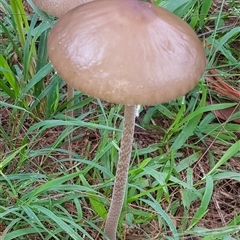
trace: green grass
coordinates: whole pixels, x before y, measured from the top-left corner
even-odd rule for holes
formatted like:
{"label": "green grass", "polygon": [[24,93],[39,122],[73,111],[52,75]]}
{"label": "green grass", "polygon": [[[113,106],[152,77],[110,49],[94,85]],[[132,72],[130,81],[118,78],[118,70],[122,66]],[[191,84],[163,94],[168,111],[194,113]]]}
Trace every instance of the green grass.
{"label": "green grass", "polygon": [[[121,135],[123,112],[122,106],[112,106],[100,101],[86,96],[76,91],[73,101],[75,105],[68,107],[65,84],[53,70],[47,59],[46,45],[47,35],[55,20],[39,10],[29,1],[36,13],[26,15],[22,2],[18,0],[0,0],[0,12],[3,19],[0,23],[0,114],[1,118],[0,135],[0,238],[4,240],[17,239],[98,239],[107,239],[103,232],[103,227],[110,201]],[[128,189],[118,229],[119,239],[124,239],[126,232],[133,236],[137,234],[136,239],[193,239],[198,237],[203,240],[218,239],[240,239],[240,212],[239,195],[233,190],[240,188],[240,169],[233,162],[239,162],[240,154],[240,126],[232,120],[239,118],[239,112],[224,122],[216,118],[214,111],[234,106],[239,108],[239,104],[211,91],[203,77],[194,90],[185,96],[171,102],[146,108],[141,107],[137,123],[131,166],[129,172]],[[217,69],[219,74],[231,85],[237,87],[240,83],[240,54],[239,50],[240,26],[239,18],[240,4],[236,1],[223,1],[215,13],[210,7],[212,1],[206,0],[170,0],[164,1],[158,0],[154,3],[164,7],[185,19],[197,32],[206,46],[206,55],[208,59],[207,69]],[[231,213],[222,219],[221,214],[227,209],[215,208],[220,203],[218,196],[225,190],[228,196]],[[218,214],[221,225],[211,227],[207,224],[212,213]],[[73,109],[77,117],[71,118],[65,114]],[[72,132],[71,141],[73,152],[68,147],[68,135]],[[238,25],[228,25],[231,19],[238,21]],[[206,104],[212,99],[217,100],[213,105]]]}

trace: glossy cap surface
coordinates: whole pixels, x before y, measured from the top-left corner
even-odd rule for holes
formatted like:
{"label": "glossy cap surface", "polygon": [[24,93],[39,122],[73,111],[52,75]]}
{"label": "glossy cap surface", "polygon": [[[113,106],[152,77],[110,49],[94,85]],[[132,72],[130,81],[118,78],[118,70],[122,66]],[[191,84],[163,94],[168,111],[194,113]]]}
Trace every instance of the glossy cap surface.
{"label": "glossy cap surface", "polygon": [[206,59],[202,44],[193,30],[183,21],[171,13],[161,8],[148,3],[131,0],[99,0],[82,5],[72,10],[59,19],[50,34],[48,44],[49,57],[54,67],[62,78],[73,87],[91,96],[110,102],[131,105],[135,104],[150,105],[169,101],[187,93],[197,84],[205,69]]}

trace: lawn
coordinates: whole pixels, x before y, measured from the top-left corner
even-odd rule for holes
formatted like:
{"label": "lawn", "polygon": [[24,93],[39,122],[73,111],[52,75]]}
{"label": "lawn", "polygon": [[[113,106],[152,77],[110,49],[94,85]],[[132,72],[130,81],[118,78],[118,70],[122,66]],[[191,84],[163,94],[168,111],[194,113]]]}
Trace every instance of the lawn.
{"label": "lawn", "polygon": [[[48,61],[47,44],[48,35],[57,19],[38,9],[31,0],[0,0],[0,240],[57,239],[61,240],[74,239],[107,239],[104,230],[104,225],[109,208],[119,152],[124,110],[122,106],[95,99],[75,90],[73,97],[69,97],[67,86]],[[240,240],[240,67],[240,2],[236,0],[157,0],[152,3],[158,5],[181,17],[195,30],[205,49],[207,61],[206,71],[195,88],[186,95],[170,102],[153,106],[141,106],[136,120],[133,147],[128,177],[127,191],[118,227],[118,239],[125,240],[135,239],[208,240]]]}

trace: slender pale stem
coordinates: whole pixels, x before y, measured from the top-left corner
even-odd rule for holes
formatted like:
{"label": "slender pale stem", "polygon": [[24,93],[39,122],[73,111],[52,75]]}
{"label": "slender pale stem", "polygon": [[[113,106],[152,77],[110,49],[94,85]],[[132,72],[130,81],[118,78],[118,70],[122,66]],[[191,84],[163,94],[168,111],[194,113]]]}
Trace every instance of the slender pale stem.
{"label": "slender pale stem", "polygon": [[[72,88],[68,83],[67,86],[67,101],[71,100],[72,98],[73,100],[74,94],[74,88]],[[73,114],[73,110],[70,111],[66,114],[71,117],[75,116]],[[73,101],[72,101],[68,104],[68,108],[69,107],[73,106]]]}
{"label": "slender pale stem", "polygon": [[[68,135],[68,150],[69,152],[70,166],[73,171],[72,154],[72,150],[71,139],[73,135],[72,132]],[[74,88],[72,87],[68,84],[67,85],[67,101],[71,100],[72,98],[73,100],[74,94]],[[74,117],[73,110],[72,110],[68,112],[67,115],[73,118]],[[69,107],[73,106],[73,101],[72,101],[68,104],[68,108]]]}
{"label": "slender pale stem", "polygon": [[135,120],[135,116],[136,106],[125,106],[124,119],[123,133],[121,143],[120,154],[118,162],[116,176],[113,191],[111,203],[105,226],[105,232],[107,236],[108,236],[110,240],[116,240],[116,235],[118,223],[122,208],[125,195],[127,179],[128,177],[128,171],[131,157],[133,137],[134,132]]}

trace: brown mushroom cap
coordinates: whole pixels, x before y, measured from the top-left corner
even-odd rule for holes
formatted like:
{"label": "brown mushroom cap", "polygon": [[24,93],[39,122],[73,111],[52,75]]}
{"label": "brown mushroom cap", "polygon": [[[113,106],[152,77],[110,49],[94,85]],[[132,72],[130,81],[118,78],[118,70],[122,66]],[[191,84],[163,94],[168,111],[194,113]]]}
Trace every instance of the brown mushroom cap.
{"label": "brown mushroom cap", "polygon": [[57,71],[64,80],[73,87],[91,96],[110,102],[131,105],[137,104],[150,105],[169,101],[183,95],[192,89],[200,79],[205,69],[206,62],[205,54],[202,44],[192,29],[183,21],[170,12],[149,3],[140,2],[135,0],[99,0],[82,5],[70,11],[61,18],[53,28],[49,36],[48,49],[50,60]]}
{"label": "brown mushroom cap", "polygon": [[33,0],[34,4],[40,9],[43,11],[56,17],[60,17],[61,16],[70,10],[80,5],[94,0]]}

